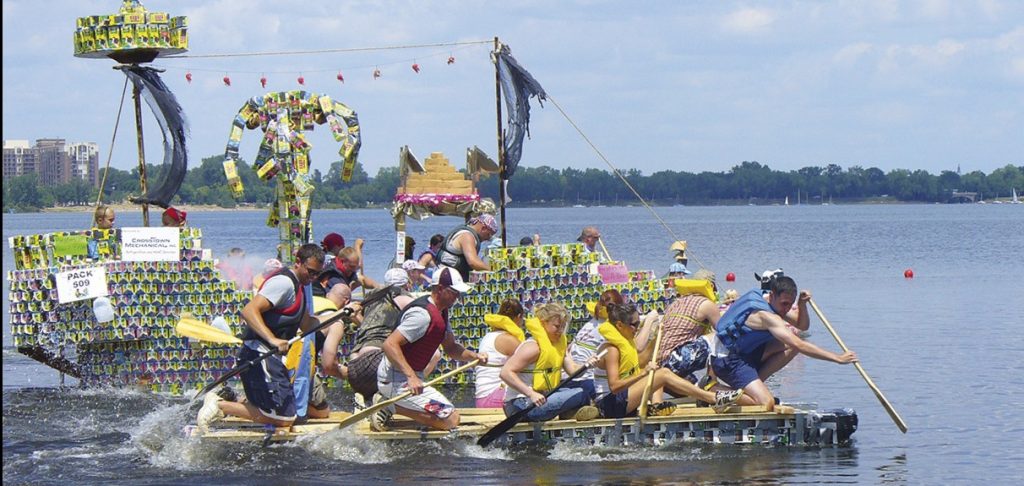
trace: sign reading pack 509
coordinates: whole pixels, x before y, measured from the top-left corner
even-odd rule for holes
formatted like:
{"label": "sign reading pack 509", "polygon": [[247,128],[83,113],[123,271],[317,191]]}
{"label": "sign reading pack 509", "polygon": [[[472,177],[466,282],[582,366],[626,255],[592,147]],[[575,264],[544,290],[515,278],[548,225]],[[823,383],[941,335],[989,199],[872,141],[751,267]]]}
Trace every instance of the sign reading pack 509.
{"label": "sign reading pack 509", "polygon": [[75,269],[55,274],[55,278],[58,297],[58,302],[61,304],[99,297],[108,295],[106,269],[102,266]]}

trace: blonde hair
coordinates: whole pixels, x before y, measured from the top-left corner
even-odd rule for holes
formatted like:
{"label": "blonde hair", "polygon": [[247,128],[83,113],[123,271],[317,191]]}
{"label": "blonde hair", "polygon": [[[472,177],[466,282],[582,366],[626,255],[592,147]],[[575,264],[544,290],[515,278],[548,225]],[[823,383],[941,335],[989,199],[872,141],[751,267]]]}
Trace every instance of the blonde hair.
{"label": "blonde hair", "polygon": [[565,326],[569,321],[570,316],[565,306],[559,302],[551,302],[549,303],[539,304],[535,306],[533,311],[536,317],[543,322],[555,319],[559,320],[559,327]]}
{"label": "blonde hair", "polygon": [[108,211],[113,214],[114,212],[113,208],[109,206],[105,205],[100,205],[96,207],[94,214],[94,226],[99,226],[100,220],[105,219]]}

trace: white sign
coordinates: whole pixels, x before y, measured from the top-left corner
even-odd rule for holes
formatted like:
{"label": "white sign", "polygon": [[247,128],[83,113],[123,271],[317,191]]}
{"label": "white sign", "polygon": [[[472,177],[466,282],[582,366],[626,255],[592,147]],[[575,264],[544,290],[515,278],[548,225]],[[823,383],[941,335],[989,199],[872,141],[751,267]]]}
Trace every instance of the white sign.
{"label": "white sign", "polygon": [[396,231],[396,248],[395,261],[400,269],[402,264],[405,260],[405,249],[406,231]]}
{"label": "white sign", "polygon": [[106,271],[104,266],[97,266],[56,273],[56,285],[58,296],[58,302],[61,304],[104,296],[108,295]]}
{"label": "white sign", "polygon": [[152,228],[140,227],[138,228],[121,228],[121,235],[122,246],[121,257],[122,261],[180,261],[180,228],[174,227],[166,227]]}

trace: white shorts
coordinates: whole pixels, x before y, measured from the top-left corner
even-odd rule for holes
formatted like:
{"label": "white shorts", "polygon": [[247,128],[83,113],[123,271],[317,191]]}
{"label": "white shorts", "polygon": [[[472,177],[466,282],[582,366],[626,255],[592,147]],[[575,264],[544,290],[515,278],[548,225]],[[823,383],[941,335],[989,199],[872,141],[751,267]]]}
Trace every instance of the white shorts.
{"label": "white shorts", "polygon": [[[419,395],[412,395],[395,403],[396,406],[415,411],[423,411],[432,414],[440,419],[444,419],[450,416],[456,409],[447,398],[433,387],[427,386],[423,390]],[[406,392],[407,381],[398,381],[400,382],[378,383],[379,392],[384,399],[389,399]]]}

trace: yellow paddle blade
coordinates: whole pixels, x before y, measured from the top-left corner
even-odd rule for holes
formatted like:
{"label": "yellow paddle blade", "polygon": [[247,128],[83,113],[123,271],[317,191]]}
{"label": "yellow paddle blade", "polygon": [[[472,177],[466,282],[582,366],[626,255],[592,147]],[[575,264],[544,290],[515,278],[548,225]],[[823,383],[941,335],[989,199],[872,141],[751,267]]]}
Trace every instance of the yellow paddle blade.
{"label": "yellow paddle blade", "polygon": [[176,331],[179,335],[207,342],[229,344],[242,344],[240,339],[221,330],[213,327],[201,321],[186,313],[182,315],[176,326]]}

